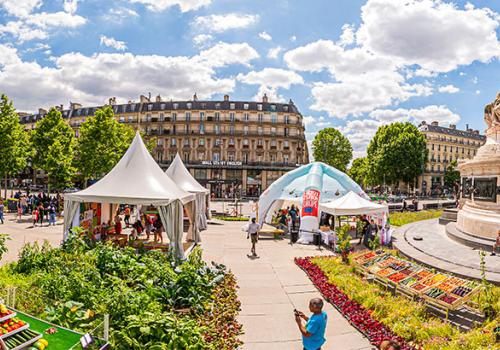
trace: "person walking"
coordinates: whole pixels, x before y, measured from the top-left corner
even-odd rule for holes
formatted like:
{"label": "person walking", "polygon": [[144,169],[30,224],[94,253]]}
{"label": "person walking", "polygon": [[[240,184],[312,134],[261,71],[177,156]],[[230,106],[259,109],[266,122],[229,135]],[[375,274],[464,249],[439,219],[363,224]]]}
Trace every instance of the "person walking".
{"label": "person walking", "polygon": [[[303,349],[306,350],[320,350],[323,345],[326,341],[325,336],[325,332],[328,318],[326,312],[322,311],[323,305],[323,300],[319,298],[310,299],[309,309],[312,314],[309,318],[302,312],[294,310],[295,320],[302,335]],[[302,320],[306,321],[305,326],[302,322]]]}
{"label": "person walking", "polygon": [[48,210],[49,216],[49,226],[52,224],[54,227],[56,224],[56,209],[54,204],[52,202],[49,206]]}
{"label": "person walking", "polygon": [[252,256],[256,257],[257,256],[256,251],[256,244],[258,241],[258,233],[260,229],[260,225],[256,223],[256,219],[252,217],[251,222],[248,226],[247,231],[247,240],[250,236],[251,240],[251,245],[252,243],[251,252]]}
{"label": "person walking", "polygon": [[37,218],[40,223],[40,226],[44,226],[43,225],[44,207],[42,203],[40,202],[37,208]]}
{"label": "person walking", "polygon": [[5,209],[3,202],[3,201],[4,200],[0,199],[0,218],[1,224],[4,224],[4,207]]}

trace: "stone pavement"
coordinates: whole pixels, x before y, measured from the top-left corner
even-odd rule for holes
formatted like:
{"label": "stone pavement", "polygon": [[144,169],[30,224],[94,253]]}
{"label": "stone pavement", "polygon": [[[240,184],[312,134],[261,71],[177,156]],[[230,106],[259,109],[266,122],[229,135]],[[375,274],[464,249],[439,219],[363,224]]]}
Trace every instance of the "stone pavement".
{"label": "stone pavement", "polygon": [[[438,223],[438,219],[432,219],[403,226],[397,229],[394,235],[395,241],[393,245],[405,255],[421,263],[434,267],[439,270],[447,271],[463,277],[481,279],[480,264],[480,260],[478,250],[456,242],[447,236],[445,230],[445,226]],[[488,252],[485,258],[486,272],[487,279],[497,284],[500,284],[500,256],[490,256]],[[414,240],[414,237],[421,237],[423,240]]]}
{"label": "stone pavement", "polygon": [[[237,277],[239,288],[238,295],[242,305],[239,320],[243,325],[245,333],[242,337],[245,350],[279,350],[302,349],[300,333],[294,320],[293,309],[295,308],[308,314],[308,302],[312,298],[321,296],[303,271],[294,264],[293,258],[322,254],[332,254],[326,250],[319,251],[315,246],[290,245],[288,240],[275,240],[271,238],[262,238],[257,245],[258,259],[252,259],[247,256],[250,252],[250,242],[246,238],[246,233],[241,231],[242,222],[225,222],[221,225],[209,225],[208,230],[202,233],[202,244],[204,260],[215,261],[227,265]],[[322,350],[350,350],[373,349],[369,341],[350,325],[328,302],[323,309],[328,313],[329,319],[326,335],[327,341]]]}

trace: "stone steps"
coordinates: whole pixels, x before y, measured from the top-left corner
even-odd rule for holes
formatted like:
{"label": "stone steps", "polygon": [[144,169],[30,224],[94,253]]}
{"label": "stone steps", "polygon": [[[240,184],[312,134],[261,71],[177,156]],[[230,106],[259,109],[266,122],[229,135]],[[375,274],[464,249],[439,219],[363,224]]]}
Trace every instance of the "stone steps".
{"label": "stone steps", "polygon": [[475,237],[459,230],[456,226],[456,222],[451,222],[446,225],[446,233],[448,237],[457,242],[476,249],[480,249],[491,252],[495,241],[490,239]]}

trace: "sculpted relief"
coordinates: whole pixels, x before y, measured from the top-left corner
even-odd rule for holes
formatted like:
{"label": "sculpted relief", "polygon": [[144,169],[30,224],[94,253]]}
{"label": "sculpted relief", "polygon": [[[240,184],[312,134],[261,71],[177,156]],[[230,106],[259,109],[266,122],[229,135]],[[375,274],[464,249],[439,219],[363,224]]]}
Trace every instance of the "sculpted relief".
{"label": "sculpted relief", "polygon": [[500,126],[500,93],[498,93],[495,100],[491,103],[485,106],[484,115],[484,119],[488,127],[488,129],[498,126]]}

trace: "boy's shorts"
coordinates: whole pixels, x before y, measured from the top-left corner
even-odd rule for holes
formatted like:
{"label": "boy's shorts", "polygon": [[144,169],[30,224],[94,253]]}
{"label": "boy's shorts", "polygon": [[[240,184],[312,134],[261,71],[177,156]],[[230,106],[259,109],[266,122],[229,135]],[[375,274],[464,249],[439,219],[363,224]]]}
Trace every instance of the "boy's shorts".
{"label": "boy's shorts", "polygon": [[251,242],[253,243],[257,243],[258,239],[258,235],[256,234],[252,234],[250,235],[251,237]]}

